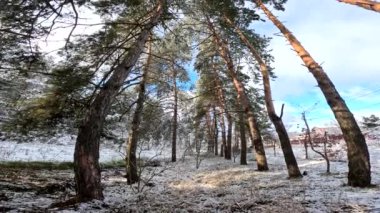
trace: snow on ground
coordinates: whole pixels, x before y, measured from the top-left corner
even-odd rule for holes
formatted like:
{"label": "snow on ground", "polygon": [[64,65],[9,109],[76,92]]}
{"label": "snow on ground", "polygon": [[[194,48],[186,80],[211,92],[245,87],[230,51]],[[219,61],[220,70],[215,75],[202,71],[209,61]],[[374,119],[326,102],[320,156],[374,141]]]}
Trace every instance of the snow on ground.
{"label": "snow on ground", "polygon": [[[10,141],[2,141],[0,144],[0,161],[63,161],[68,162],[73,161],[73,156],[75,144],[51,144],[36,142],[32,143],[17,143]],[[117,150],[105,146],[101,146],[101,152],[100,161],[103,162],[114,161],[122,159],[122,153]]]}
{"label": "snow on ground", "polygon": [[[303,146],[298,145],[293,148],[301,171],[306,171],[307,175],[300,179],[288,179],[281,150],[277,149],[276,157],[270,147],[266,151],[270,170],[266,172],[259,172],[255,170],[256,162],[251,159],[246,167],[220,157],[210,156],[204,158],[199,170],[195,169],[195,157],[187,156],[183,162],[180,158],[176,163],[161,161],[161,166],[155,167],[145,167],[143,173],[143,181],[139,188],[137,184],[132,186],[127,186],[123,168],[106,170],[101,174],[105,197],[104,202],[97,201],[86,203],[60,211],[65,212],[220,212],[380,212],[380,190],[379,186],[364,189],[345,186],[347,179],[347,161],[331,162],[331,174],[325,174],[325,161],[309,150],[312,158],[305,161]],[[7,207],[11,212],[24,211],[44,211],[52,203],[74,195],[72,171],[44,171],[40,174],[22,171],[17,177],[29,178],[31,182],[36,183],[41,179],[49,182],[65,184],[69,186],[63,192],[53,195],[28,191],[20,193],[4,191],[6,196],[11,198],[6,201],[0,201],[0,207]],[[376,144],[370,144],[369,149],[371,155],[372,177],[373,184],[380,184],[380,146]],[[1,177],[0,182],[4,182],[5,177]],[[37,181],[32,178],[38,176]],[[53,211],[58,211],[58,209],[49,209]]]}
{"label": "snow on ground", "polygon": [[[73,161],[74,150],[75,144],[76,136],[72,135],[63,135],[60,137],[55,137],[45,142],[31,141],[23,143],[19,143],[14,141],[0,141],[0,161],[48,161],[69,162]],[[100,148],[100,162],[109,162],[116,161],[124,159],[125,153],[125,146],[120,146],[116,145],[111,142],[101,143]],[[169,155],[167,151],[163,152],[162,150],[152,150],[145,150],[141,152],[141,155],[148,158],[160,155],[164,157],[168,157]]]}

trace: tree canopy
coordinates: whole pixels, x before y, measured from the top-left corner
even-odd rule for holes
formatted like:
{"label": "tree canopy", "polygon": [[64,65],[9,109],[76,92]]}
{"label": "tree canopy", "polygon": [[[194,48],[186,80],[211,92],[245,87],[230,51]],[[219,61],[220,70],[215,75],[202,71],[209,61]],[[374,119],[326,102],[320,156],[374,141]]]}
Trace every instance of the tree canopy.
{"label": "tree canopy", "polygon": [[[290,142],[281,115],[275,115],[269,80],[275,79],[275,69],[270,65],[275,59],[271,56],[269,48],[270,37],[256,33],[253,23],[263,21],[262,12],[280,30],[293,47],[317,82],[340,125],[348,145],[349,167],[349,186],[368,186],[370,182],[369,156],[364,138],[352,114],[324,70],[311,56],[296,38],[271,12],[265,5],[283,11],[286,0],[221,1],[211,0],[190,1],[182,0],[110,0],[106,1],[80,0],[55,1],[51,0],[6,0],[0,9],[0,89],[7,92],[1,92],[0,106],[5,106],[6,111],[0,115],[7,118],[2,123],[3,130],[28,134],[37,131],[59,128],[77,133],[74,160],[74,167],[78,202],[104,198],[102,191],[99,160],[99,146],[101,138],[111,138],[117,141],[128,141],[126,155],[128,184],[138,181],[136,154],[136,146],[144,142],[160,144],[172,138],[172,161],[176,160],[177,140],[183,144],[190,135],[199,152],[202,143],[208,143],[208,151],[217,153],[218,139],[222,139],[221,146],[225,158],[231,159],[233,130],[235,139],[240,131],[240,142],[246,146],[245,133],[250,138],[254,147],[258,171],[269,170],[264,147],[266,136],[273,134],[272,122],[280,139],[288,170],[295,170],[288,176],[297,178],[301,176],[290,146]],[[59,28],[65,28],[68,32],[59,51],[51,58],[40,46],[41,40],[51,37]],[[371,127],[377,125],[378,117],[364,118],[364,125]],[[78,27],[99,27],[94,32],[80,33]],[[92,14],[96,23],[86,23],[88,14]],[[194,91],[190,85],[196,85]]]}

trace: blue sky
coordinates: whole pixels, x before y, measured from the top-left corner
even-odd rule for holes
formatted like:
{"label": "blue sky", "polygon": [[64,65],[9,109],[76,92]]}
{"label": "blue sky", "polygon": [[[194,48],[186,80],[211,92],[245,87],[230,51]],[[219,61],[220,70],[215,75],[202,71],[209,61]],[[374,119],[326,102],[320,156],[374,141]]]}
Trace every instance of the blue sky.
{"label": "blue sky", "polygon": [[[289,0],[285,5],[285,11],[272,11],[290,29],[327,73],[357,119],[361,120],[362,116],[373,114],[380,116],[380,39],[380,14],[354,6],[345,4],[332,0]],[[301,112],[306,110],[311,126],[328,126],[335,125],[334,118],[328,106],[313,77],[302,64],[300,59],[291,48],[284,37],[278,36],[279,32],[270,21],[253,24],[255,31],[273,38],[270,45],[275,61],[272,65],[278,78],[272,84],[274,102],[278,112],[284,102],[284,122],[291,131],[296,131],[302,129]],[[45,51],[52,51],[63,45],[62,41],[68,33],[68,29],[56,30],[49,38],[49,42],[40,44]],[[83,19],[86,23],[99,22],[99,18],[82,10]],[[77,27],[75,34],[81,34],[93,32],[100,27]],[[191,77],[193,81],[196,76],[192,73]],[[262,19],[266,16],[262,12]]]}
{"label": "blue sky", "polygon": [[[307,0],[301,1],[289,0],[285,7],[285,11],[272,11],[277,17],[292,31],[314,58],[324,69],[329,76],[359,122],[362,117],[372,114],[380,116],[380,39],[380,14],[354,6],[345,4],[332,0]],[[275,72],[278,77],[272,84],[273,96],[278,112],[282,103],[285,103],[284,121],[289,129],[295,131],[303,127],[301,119],[301,112],[306,110],[311,126],[330,126],[335,125],[334,117],[313,77],[303,65],[301,60],[292,49],[284,37],[278,36],[279,31],[269,21],[254,25],[255,31],[273,37],[270,47],[275,58]],[[300,128],[296,129],[299,123]],[[266,16],[261,13],[263,18]]]}

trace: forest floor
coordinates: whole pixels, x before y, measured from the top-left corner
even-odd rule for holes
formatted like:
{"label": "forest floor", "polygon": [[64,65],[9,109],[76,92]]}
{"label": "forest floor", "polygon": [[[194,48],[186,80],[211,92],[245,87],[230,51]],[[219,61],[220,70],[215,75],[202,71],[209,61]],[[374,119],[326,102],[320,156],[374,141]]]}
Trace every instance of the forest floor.
{"label": "forest floor", "polygon": [[[304,159],[304,149],[298,144],[294,149],[301,171],[308,173],[301,179],[288,179],[286,169],[282,155],[278,149],[275,156],[272,148],[266,149],[270,170],[266,172],[259,172],[255,170],[256,162],[249,158],[248,165],[240,165],[237,157],[236,162],[213,156],[205,156],[197,170],[195,157],[189,156],[174,163],[169,162],[163,158],[148,161],[142,172],[143,181],[132,186],[126,185],[125,172],[122,167],[102,170],[102,182],[104,186],[105,201],[95,201],[72,206],[64,209],[50,208],[50,204],[69,199],[75,195],[74,176],[72,169],[56,169],[10,168],[0,167],[0,212],[44,212],[48,211],[75,212],[380,212],[380,189],[378,185],[368,188],[356,188],[345,186],[347,179],[347,164],[344,160],[331,162],[331,174],[325,174],[326,166],[325,161],[313,153],[310,160]],[[369,144],[369,150],[371,155],[372,177],[372,184],[380,184],[380,144]]]}

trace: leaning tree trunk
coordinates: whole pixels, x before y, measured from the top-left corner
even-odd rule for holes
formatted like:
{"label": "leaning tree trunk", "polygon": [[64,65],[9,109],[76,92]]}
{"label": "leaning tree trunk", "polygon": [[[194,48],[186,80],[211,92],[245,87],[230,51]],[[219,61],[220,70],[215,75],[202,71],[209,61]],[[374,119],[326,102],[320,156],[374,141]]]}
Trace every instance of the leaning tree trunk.
{"label": "leaning tree trunk", "polygon": [[235,29],[236,33],[239,35],[240,39],[249,49],[251,53],[259,65],[260,70],[262,75],[264,88],[265,102],[268,114],[269,117],[275,127],[277,133],[279,137],[281,145],[287,167],[289,177],[292,178],[302,177],[295,157],[293,152],[288,134],[282,120],[282,110],[280,117],[276,114],[272,99],[271,88],[270,83],[270,79],[268,67],[256,49],[241,30],[226,16],[223,16],[224,19],[228,25]]}
{"label": "leaning tree trunk", "polygon": [[214,39],[214,41],[218,48],[219,53],[226,64],[228,73],[233,83],[238,95],[238,99],[244,110],[243,110],[246,114],[251,133],[252,133],[256,154],[257,165],[259,171],[264,171],[268,170],[268,166],[265,153],[264,146],[262,140],[260,131],[254,114],[249,103],[249,100],[245,92],[243,83],[238,79],[237,73],[235,72],[233,62],[228,48],[225,42],[220,38],[213,25],[211,21],[208,18],[208,27],[212,32]]}
{"label": "leaning tree trunk", "polygon": [[380,2],[373,1],[367,0],[339,0],[337,1],[341,2],[358,6],[364,8],[368,10],[371,10],[376,12],[380,12]]}
{"label": "leaning tree trunk", "polygon": [[126,160],[126,164],[127,184],[131,184],[135,183],[139,181],[138,168],[136,155],[138,139],[140,132],[139,132],[142,114],[145,100],[145,96],[147,76],[149,71],[152,58],[151,51],[152,53],[152,40],[149,45],[147,59],[146,64],[143,70],[142,80],[139,85],[139,90],[138,97],[136,101],[136,107],[131,124],[131,128],[128,137],[127,155]]}
{"label": "leaning tree trunk", "polygon": [[76,142],[74,154],[74,168],[76,185],[77,199],[79,202],[83,202],[94,199],[103,200],[103,195],[101,183],[101,172],[99,164],[99,146],[100,136],[104,123],[105,118],[109,111],[110,107],[123,83],[128,76],[132,68],[135,64],[139,57],[147,40],[149,33],[154,26],[157,25],[162,15],[163,11],[164,0],[160,0],[151,16],[149,21],[142,29],[134,44],[130,48],[126,56],[120,64],[115,69],[112,75],[99,92],[90,106],[79,128],[78,135]]}
{"label": "leaning tree trunk", "polygon": [[301,58],[308,69],[312,74],[316,80],[339,124],[347,145],[347,150],[349,171],[348,176],[348,186],[366,187],[371,185],[371,180],[370,161],[368,149],[365,139],[353,115],[336,89],[334,85],[323,69],[311,56],[295,37],[264,5],[261,0],[255,0],[258,5],[272,22],[279,28],[282,33],[288,40],[297,53]]}
{"label": "leaning tree trunk", "polygon": [[130,132],[128,136],[127,156],[126,159],[126,167],[127,181],[128,185],[136,183],[139,179],[138,170],[137,159],[136,155],[140,124],[143,110],[143,107],[145,99],[145,89],[146,77],[146,73],[144,73],[143,78],[139,86],[139,91],[138,98],[136,102],[136,108],[133,116],[133,120],[132,120]]}
{"label": "leaning tree trunk", "polygon": [[171,160],[172,162],[176,162],[176,150],[177,140],[178,116],[178,99],[177,82],[177,71],[176,71],[173,66],[173,85],[174,103],[173,124],[172,125],[172,153]]}

